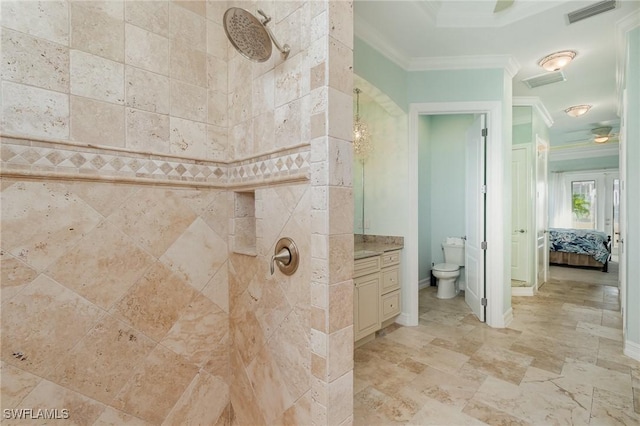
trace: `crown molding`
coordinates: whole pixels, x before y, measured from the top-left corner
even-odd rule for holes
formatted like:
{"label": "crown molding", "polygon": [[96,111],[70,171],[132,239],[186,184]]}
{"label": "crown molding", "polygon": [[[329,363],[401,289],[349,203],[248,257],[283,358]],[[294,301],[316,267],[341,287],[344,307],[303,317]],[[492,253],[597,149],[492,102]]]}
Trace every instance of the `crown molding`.
{"label": "crown molding", "polygon": [[490,69],[504,69],[511,79],[514,77],[521,67],[517,60],[511,55],[485,55],[463,56],[441,57],[430,57],[414,58],[408,57],[399,51],[383,37],[381,37],[379,32],[367,22],[355,16],[355,36],[367,43],[381,54],[404,70],[410,72],[418,71],[449,70]]}
{"label": "crown molding", "polygon": [[576,146],[574,145],[566,148],[556,147],[552,148],[549,152],[549,161],[577,160],[580,159],[604,157],[611,156],[615,156],[619,155],[619,143],[609,143],[601,145],[588,145]]}
{"label": "crown molding", "polygon": [[545,124],[549,128],[553,126],[554,122],[550,114],[542,102],[539,97],[523,97],[517,96],[513,98],[512,106],[530,106],[534,108],[539,114],[542,118]]}
{"label": "crown molding", "polygon": [[356,15],[354,28],[355,32],[355,36],[364,41],[376,50],[381,54],[404,70],[407,70],[410,60],[396,49],[387,40],[380,36],[379,32],[367,22],[361,19],[360,20]]}
{"label": "crown molding", "polygon": [[434,57],[412,58],[409,61],[409,65],[407,71],[449,70],[478,69],[492,69],[499,68],[504,69],[511,78],[519,71],[520,65],[514,57],[510,55],[476,55],[472,56]]}
{"label": "crown molding", "polygon": [[637,10],[619,21],[615,25],[616,62],[616,78],[617,110],[618,116],[622,116],[623,103],[623,99],[622,99],[625,86],[627,58],[627,33],[632,30],[640,26],[640,10]]}
{"label": "crown molding", "polygon": [[552,0],[540,1],[516,2],[509,8],[499,13],[495,13],[491,3],[488,8],[487,5],[474,4],[461,11],[455,2],[443,1],[437,11],[436,21],[438,27],[445,28],[499,28],[514,24],[520,21],[558,6],[564,1]]}

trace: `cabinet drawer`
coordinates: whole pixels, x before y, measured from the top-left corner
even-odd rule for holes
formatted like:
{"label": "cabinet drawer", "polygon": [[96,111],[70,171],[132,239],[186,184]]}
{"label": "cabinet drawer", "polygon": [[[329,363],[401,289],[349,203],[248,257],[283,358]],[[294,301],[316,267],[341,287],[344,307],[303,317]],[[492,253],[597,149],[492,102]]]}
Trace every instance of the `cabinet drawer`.
{"label": "cabinet drawer", "polygon": [[400,274],[399,267],[393,267],[395,268],[383,269],[381,275],[382,275],[381,282],[381,296],[391,291],[396,290],[400,288]]}
{"label": "cabinet drawer", "polygon": [[387,252],[381,255],[381,266],[382,268],[393,265],[399,264],[400,260],[400,252],[398,249],[397,251],[393,251]]}
{"label": "cabinet drawer", "polygon": [[380,268],[380,256],[375,256],[366,258],[359,259],[354,262],[354,273],[353,277],[355,278],[372,273],[378,272]]}
{"label": "cabinet drawer", "polygon": [[381,307],[380,305],[381,322],[393,317],[394,316],[400,314],[400,290],[398,290],[387,294],[381,297]]}

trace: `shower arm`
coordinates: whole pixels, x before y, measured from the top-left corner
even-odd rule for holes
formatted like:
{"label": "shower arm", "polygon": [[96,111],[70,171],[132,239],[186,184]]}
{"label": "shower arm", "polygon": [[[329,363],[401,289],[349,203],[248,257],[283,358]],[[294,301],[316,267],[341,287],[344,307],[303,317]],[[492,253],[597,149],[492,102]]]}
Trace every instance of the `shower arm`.
{"label": "shower arm", "polygon": [[256,11],[264,18],[261,22],[275,46],[281,52],[285,59],[287,58],[290,51],[290,47],[287,43],[281,46],[270,29],[267,25],[271,20],[271,17],[268,17],[260,8]]}

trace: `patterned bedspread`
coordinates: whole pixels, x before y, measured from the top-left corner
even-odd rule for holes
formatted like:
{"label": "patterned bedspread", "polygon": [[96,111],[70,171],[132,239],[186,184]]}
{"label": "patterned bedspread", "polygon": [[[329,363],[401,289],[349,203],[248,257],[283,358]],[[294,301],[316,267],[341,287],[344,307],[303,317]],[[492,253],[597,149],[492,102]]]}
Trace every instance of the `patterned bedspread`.
{"label": "patterned bedspread", "polygon": [[587,254],[593,256],[595,260],[604,263],[608,260],[609,253],[604,243],[607,241],[608,237],[604,232],[589,230],[571,229],[551,228],[549,236],[550,250],[570,253]]}

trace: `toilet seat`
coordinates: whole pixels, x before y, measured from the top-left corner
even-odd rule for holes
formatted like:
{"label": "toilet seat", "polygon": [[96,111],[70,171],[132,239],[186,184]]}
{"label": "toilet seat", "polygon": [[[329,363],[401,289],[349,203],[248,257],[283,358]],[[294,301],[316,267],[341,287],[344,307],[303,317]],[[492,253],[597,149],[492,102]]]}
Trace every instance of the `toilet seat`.
{"label": "toilet seat", "polygon": [[433,266],[432,269],[436,271],[447,272],[453,272],[458,271],[460,267],[459,266],[455,264],[444,263],[440,263]]}

